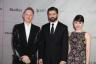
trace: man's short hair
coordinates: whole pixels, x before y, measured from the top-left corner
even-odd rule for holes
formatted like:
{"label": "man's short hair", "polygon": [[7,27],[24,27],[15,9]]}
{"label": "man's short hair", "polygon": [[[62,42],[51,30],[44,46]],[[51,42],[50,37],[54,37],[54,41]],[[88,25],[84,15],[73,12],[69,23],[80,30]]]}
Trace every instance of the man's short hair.
{"label": "man's short hair", "polygon": [[58,9],[55,7],[50,7],[49,9],[48,7],[47,13],[48,15],[49,11],[56,11],[57,15],[58,13]]}
{"label": "man's short hair", "polygon": [[33,13],[34,15],[34,11],[32,7],[28,7],[24,10],[23,15],[27,10],[31,10]]}

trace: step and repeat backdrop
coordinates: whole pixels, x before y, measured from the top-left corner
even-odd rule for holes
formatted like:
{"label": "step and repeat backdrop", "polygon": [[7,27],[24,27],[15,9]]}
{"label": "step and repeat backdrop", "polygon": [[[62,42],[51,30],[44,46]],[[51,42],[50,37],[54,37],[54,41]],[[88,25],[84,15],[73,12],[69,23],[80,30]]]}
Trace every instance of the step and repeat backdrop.
{"label": "step and repeat backdrop", "polygon": [[47,10],[49,7],[53,7],[54,6],[58,8],[59,10],[59,20],[63,23],[67,25],[69,29],[69,32],[73,31],[72,22],[74,17],[78,14],[79,14],[83,15],[85,19],[84,28],[85,31],[91,33],[92,38],[91,47],[91,60],[90,58],[91,64],[96,64],[96,1],[94,0],[0,0],[0,64],[11,64],[12,60],[12,56],[13,52],[12,53],[11,38],[12,30],[14,25],[19,23],[23,22],[22,19],[22,12],[23,12],[25,8],[30,7],[32,7],[34,9],[35,13],[33,21],[33,23],[41,27],[44,24],[48,22],[47,17]]}

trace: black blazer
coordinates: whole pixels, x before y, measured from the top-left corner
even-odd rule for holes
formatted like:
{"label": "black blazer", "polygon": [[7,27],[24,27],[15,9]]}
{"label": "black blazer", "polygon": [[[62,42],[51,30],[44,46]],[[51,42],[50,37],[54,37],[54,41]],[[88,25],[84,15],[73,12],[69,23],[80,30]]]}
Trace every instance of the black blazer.
{"label": "black blazer", "polygon": [[42,26],[42,28],[40,32],[40,36],[39,40],[40,44],[39,53],[39,58],[43,58],[43,60],[49,64],[50,64],[51,61],[53,64],[56,64],[61,61],[67,61],[68,49],[68,31],[67,26],[59,22],[58,22],[55,32],[53,36],[50,35],[50,23],[48,23]]}
{"label": "black blazer", "polygon": [[[22,24],[16,24],[13,29],[12,37],[12,41],[14,54],[18,56],[19,57],[23,56],[24,55],[28,55],[31,60],[32,58],[32,54],[34,57],[35,52],[36,54],[37,48],[37,41],[36,43],[38,33],[40,29],[40,28],[32,24],[31,27],[31,28],[28,41],[27,43],[25,30],[24,23],[20,23]],[[16,52],[17,50],[18,54]]]}

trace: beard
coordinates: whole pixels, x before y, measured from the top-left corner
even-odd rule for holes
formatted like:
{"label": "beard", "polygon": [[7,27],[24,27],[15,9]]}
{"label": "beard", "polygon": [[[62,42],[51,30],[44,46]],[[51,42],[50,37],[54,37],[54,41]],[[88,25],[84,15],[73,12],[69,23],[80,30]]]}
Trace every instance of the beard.
{"label": "beard", "polygon": [[55,22],[57,20],[57,16],[56,18],[52,17],[47,19],[51,22]]}

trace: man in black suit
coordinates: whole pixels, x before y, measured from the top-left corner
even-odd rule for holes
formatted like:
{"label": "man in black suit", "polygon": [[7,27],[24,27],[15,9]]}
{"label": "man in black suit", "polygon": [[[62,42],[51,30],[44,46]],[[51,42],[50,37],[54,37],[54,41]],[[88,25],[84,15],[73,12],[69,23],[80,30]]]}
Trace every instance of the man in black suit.
{"label": "man in black suit", "polygon": [[40,37],[39,44],[40,42],[39,55],[39,64],[65,64],[67,60],[68,50],[68,31],[67,26],[58,21],[58,9],[54,7],[50,7],[47,12],[48,20],[50,22],[42,26],[40,33]]}
{"label": "man in black suit", "polygon": [[39,27],[33,24],[32,25],[32,21],[34,14],[34,10],[30,7],[28,7],[28,9],[27,7],[23,13],[22,17],[24,22],[19,24],[16,24],[13,29],[12,38],[13,49],[14,53],[13,58],[13,64],[36,64],[37,60],[36,62],[37,58],[36,53],[37,49],[37,45],[38,45],[36,41],[37,41],[37,36],[40,29]]}

